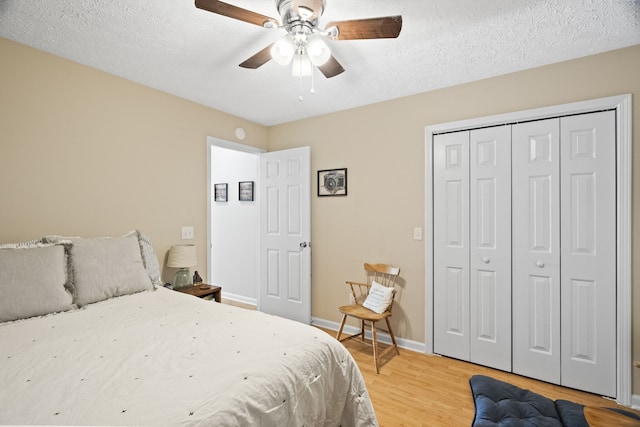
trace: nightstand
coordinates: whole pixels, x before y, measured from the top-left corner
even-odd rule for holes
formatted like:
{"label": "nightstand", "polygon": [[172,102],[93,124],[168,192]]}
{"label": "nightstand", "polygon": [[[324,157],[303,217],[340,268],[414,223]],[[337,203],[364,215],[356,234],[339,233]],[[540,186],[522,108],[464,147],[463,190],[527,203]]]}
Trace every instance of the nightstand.
{"label": "nightstand", "polygon": [[[211,285],[206,284],[202,283],[203,284],[197,284],[193,286],[177,289],[175,290],[177,291],[191,295],[201,298],[205,298],[213,295],[213,298],[216,302],[221,303],[221,286]],[[203,290],[202,288],[206,286]]]}

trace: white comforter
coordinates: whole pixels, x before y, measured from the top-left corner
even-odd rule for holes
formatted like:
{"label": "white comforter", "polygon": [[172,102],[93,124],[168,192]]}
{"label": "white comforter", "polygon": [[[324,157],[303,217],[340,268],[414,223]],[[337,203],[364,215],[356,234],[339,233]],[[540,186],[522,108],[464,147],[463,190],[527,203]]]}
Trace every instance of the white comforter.
{"label": "white comforter", "polygon": [[164,289],[159,289],[96,303],[80,310],[21,321],[0,324],[0,424],[115,425],[302,426],[367,426],[378,425],[360,372],[347,350],[334,339],[318,329],[274,316],[208,301]]}

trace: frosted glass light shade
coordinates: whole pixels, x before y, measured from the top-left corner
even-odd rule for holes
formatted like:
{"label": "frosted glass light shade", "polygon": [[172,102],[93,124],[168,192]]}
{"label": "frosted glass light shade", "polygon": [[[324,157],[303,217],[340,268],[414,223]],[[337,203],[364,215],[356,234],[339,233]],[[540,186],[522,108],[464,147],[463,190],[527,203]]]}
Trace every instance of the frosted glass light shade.
{"label": "frosted glass light shade", "polygon": [[316,36],[310,39],[307,45],[307,53],[312,64],[316,66],[320,66],[326,63],[331,56],[331,52],[329,48],[323,40]]}
{"label": "frosted glass light shade", "polygon": [[275,62],[281,65],[288,65],[291,61],[294,55],[295,51],[295,45],[292,40],[288,37],[284,37],[274,43],[270,50],[271,55]]}
{"label": "frosted glass light shade", "polygon": [[297,54],[293,57],[292,66],[292,74],[297,77],[304,76],[310,76],[312,71],[312,66],[311,62],[309,58],[306,54]]}

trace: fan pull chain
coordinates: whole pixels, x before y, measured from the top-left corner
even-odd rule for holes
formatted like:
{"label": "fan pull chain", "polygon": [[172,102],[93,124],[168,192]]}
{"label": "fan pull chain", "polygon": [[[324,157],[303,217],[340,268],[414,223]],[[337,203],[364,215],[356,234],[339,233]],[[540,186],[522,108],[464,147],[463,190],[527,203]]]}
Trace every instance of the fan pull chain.
{"label": "fan pull chain", "polygon": [[[315,88],[315,70],[316,69],[312,68],[310,76],[311,80],[311,86],[310,91],[311,95],[316,93]],[[298,100],[303,103],[304,99],[304,98],[302,94],[303,92],[303,77],[301,74],[299,77],[299,96]]]}
{"label": "fan pull chain", "polygon": [[299,101],[301,102],[305,101],[304,100],[302,93],[303,79],[302,75],[300,75],[299,80],[300,85],[299,90]]}
{"label": "fan pull chain", "polygon": [[311,74],[311,86],[310,93],[312,94],[316,94],[314,84],[315,67],[312,67]]}

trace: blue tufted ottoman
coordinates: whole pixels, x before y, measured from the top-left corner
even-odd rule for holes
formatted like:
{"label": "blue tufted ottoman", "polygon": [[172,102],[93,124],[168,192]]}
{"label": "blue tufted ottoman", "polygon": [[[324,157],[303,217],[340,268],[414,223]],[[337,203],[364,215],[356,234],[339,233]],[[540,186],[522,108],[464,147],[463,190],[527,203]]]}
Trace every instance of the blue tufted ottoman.
{"label": "blue tufted ottoman", "polygon": [[552,400],[541,395],[483,375],[475,375],[469,381],[474,399],[476,412],[472,427],[506,426],[523,427],[527,426],[552,427],[567,425],[573,427],[588,426],[583,414],[583,406],[567,401],[557,401],[558,405]]}

